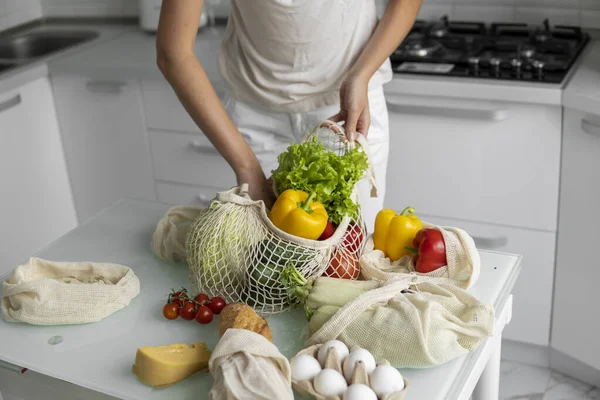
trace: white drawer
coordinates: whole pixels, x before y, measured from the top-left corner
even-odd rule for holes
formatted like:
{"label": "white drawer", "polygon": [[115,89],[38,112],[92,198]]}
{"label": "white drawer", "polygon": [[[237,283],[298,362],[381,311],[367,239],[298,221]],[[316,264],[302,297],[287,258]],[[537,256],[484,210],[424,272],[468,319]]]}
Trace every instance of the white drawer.
{"label": "white drawer", "polygon": [[155,179],[189,184],[210,186],[220,188],[228,188],[234,186],[236,182],[235,174],[227,163],[212,145],[207,138],[200,134],[187,134],[163,132],[149,132]]}
{"label": "white drawer", "polygon": [[[199,132],[200,129],[189,115],[176,95],[169,83],[163,80],[142,80],[142,88],[143,100],[146,118],[146,122],[149,129],[186,132]],[[216,89],[220,97],[223,98],[224,93],[218,86]]]}
{"label": "white drawer", "polygon": [[556,234],[525,229],[498,226],[460,221],[444,218],[421,215],[422,220],[439,225],[453,226],[463,229],[473,237],[476,242],[478,249],[519,254],[523,256],[521,272],[513,290],[514,299],[513,316],[511,322],[505,329],[503,338],[544,346],[549,345],[549,340],[552,305]]}
{"label": "white drawer", "polygon": [[399,209],[409,205],[415,207],[418,212],[445,217],[552,231],[556,231],[558,203],[561,133],[561,106],[446,99],[437,97],[397,95],[388,91],[386,95],[390,121],[390,150],[386,202],[389,207]]}
{"label": "white drawer", "polygon": [[218,188],[202,186],[189,186],[177,184],[163,183],[158,183],[157,186],[158,199],[160,202],[172,205],[190,205],[203,207],[207,207],[218,192],[223,190],[222,188]]}

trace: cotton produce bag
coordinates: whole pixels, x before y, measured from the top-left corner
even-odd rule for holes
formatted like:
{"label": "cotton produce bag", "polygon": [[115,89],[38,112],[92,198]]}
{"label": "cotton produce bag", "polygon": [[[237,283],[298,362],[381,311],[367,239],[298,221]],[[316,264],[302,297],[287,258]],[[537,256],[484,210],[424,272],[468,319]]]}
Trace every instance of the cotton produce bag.
{"label": "cotton produce bag", "polygon": [[294,400],[291,384],[291,370],[289,362],[286,357],[282,355],[274,344],[270,342],[263,336],[254,332],[242,329],[227,329],[212,353],[209,363],[209,370],[214,379],[213,387],[209,393],[209,400]]}
{"label": "cotton produce bag", "polygon": [[186,251],[185,246],[186,236],[190,225],[201,213],[203,209],[197,207],[185,206],[179,206],[169,209],[159,222],[156,227],[152,237],[152,249],[157,256],[164,261],[175,263],[186,263]]}
{"label": "cotton produce bag", "polygon": [[373,249],[373,238],[369,238],[359,262],[364,279],[372,279],[387,280],[395,276],[402,276],[406,274],[414,274],[423,276],[447,278],[447,283],[456,285],[467,290],[478,280],[481,266],[479,253],[472,238],[464,230],[454,227],[442,227],[423,222],[423,228],[431,228],[439,230],[443,235],[446,251],[447,265],[426,274],[415,273],[415,264],[413,255],[405,256],[393,262],[385,256],[382,251]]}
{"label": "cotton produce bag", "polygon": [[3,288],[1,308],[4,319],[9,322],[23,322],[35,325],[58,325],[90,323],[98,321],[125,307],[140,293],[140,281],[130,268],[118,264],[83,262],[54,262],[37,258],[30,258],[27,262],[17,267],[3,284]]}
{"label": "cotton produce bag", "polygon": [[477,348],[481,342],[492,334],[494,323],[494,311],[492,306],[481,303],[466,291],[442,278],[406,275],[402,277],[394,277],[384,283],[382,287],[363,293],[345,305],[308,339],[308,346],[334,339],[342,340],[348,347],[358,346],[369,350],[376,359],[387,359],[395,368],[423,368],[442,364],[465,354]]}

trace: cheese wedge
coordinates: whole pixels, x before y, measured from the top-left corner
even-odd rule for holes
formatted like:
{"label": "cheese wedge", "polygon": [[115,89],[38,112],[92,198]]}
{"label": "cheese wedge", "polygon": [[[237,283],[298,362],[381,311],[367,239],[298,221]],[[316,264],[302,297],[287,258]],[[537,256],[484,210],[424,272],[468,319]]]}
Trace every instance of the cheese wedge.
{"label": "cheese wedge", "polygon": [[141,347],[137,350],[135,362],[132,372],[145,384],[154,387],[162,387],[169,386],[183,380],[208,366],[208,362],[212,353],[203,342],[194,343],[190,346],[186,344],[174,344],[163,346],[147,346]]}

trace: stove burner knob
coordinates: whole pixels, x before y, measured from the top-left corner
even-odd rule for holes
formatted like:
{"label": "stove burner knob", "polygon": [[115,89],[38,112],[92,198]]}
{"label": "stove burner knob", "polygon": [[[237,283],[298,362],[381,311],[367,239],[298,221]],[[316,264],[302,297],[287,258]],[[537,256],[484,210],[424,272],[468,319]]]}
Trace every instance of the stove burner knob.
{"label": "stove burner knob", "polygon": [[471,69],[476,73],[479,71],[480,61],[480,59],[481,58],[472,56],[468,58],[468,63]]}
{"label": "stove burner knob", "polygon": [[532,63],[532,67],[533,67],[538,78],[538,79],[542,79],[544,70],[545,64],[543,61],[535,60]]}
{"label": "stove burner knob", "polygon": [[489,61],[491,66],[492,66],[497,77],[498,76],[500,75],[500,70],[501,60],[498,58],[491,58]]}
{"label": "stove burner knob", "polygon": [[519,76],[521,73],[522,61],[518,59],[513,59],[511,62],[511,67],[512,65],[513,69],[517,76]]}

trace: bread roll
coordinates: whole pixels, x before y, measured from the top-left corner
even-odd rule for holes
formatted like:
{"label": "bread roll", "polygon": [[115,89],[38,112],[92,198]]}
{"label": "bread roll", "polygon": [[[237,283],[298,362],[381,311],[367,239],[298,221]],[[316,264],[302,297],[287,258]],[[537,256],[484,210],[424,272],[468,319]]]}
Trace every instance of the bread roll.
{"label": "bread roll", "polygon": [[243,303],[234,303],[228,305],[221,311],[219,321],[219,336],[222,337],[226,330],[231,328],[236,329],[246,329],[257,333],[263,336],[272,342],[272,333],[267,321],[256,313],[253,308]]}

